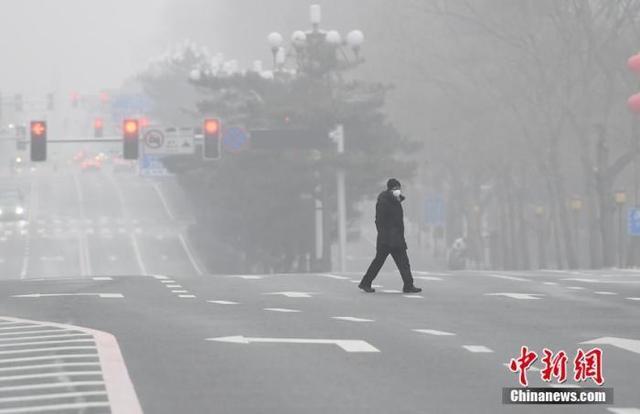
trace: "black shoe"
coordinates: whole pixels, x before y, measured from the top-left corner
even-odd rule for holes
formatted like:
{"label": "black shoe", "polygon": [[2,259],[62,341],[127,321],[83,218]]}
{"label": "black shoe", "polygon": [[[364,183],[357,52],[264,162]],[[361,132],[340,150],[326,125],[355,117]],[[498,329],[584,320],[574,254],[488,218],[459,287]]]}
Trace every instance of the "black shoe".
{"label": "black shoe", "polygon": [[365,292],[368,293],[374,293],[375,291],[375,289],[370,286],[363,285],[361,282],[358,286],[361,289]]}
{"label": "black shoe", "polygon": [[403,293],[418,293],[422,291],[422,289],[420,288],[414,287],[416,286],[413,286],[409,287],[404,287],[403,289]]}

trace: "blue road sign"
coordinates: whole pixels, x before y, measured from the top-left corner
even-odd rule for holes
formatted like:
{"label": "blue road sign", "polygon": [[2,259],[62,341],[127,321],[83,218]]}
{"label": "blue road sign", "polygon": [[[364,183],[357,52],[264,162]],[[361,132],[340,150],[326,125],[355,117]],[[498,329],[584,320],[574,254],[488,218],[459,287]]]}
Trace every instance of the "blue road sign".
{"label": "blue road sign", "polygon": [[437,226],[441,226],[445,224],[445,207],[444,198],[440,195],[430,195],[425,198],[425,223],[429,225]]}
{"label": "blue road sign", "polygon": [[634,236],[640,236],[640,208],[630,208],[628,212],[628,231],[629,235]]}
{"label": "blue road sign", "polygon": [[249,141],[249,136],[246,130],[240,127],[234,127],[236,126],[224,129],[222,139],[222,144],[225,150],[232,152],[238,152],[246,148]]}

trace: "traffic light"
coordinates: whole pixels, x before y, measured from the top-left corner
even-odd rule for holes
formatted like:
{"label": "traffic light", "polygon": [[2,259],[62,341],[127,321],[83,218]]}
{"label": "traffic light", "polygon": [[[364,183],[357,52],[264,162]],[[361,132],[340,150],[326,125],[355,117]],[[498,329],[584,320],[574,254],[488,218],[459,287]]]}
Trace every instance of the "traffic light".
{"label": "traffic light", "polygon": [[17,136],[16,145],[16,150],[21,151],[27,150],[26,149],[26,127],[22,125],[17,125],[16,128],[16,138]]}
{"label": "traffic light", "polygon": [[132,160],[133,159],[138,159],[139,147],[139,123],[137,119],[125,119],[123,122],[123,158]]}
{"label": "traffic light", "polygon": [[31,161],[46,161],[47,155],[47,126],[46,121],[31,121],[30,126],[30,143],[31,141],[30,150],[31,150],[30,155]]}
{"label": "traffic light", "polygon": [[100,118],[96,118],[94,121],[94,137],[97,138],[102,138],[103,136],[103,120]]}
{"label": "traffic light", "polygon": [[204,140],[203,149],[203,159],[221,159],[221,128],[220,121],[217,119],[209,118],[204,120],[203,133]]}

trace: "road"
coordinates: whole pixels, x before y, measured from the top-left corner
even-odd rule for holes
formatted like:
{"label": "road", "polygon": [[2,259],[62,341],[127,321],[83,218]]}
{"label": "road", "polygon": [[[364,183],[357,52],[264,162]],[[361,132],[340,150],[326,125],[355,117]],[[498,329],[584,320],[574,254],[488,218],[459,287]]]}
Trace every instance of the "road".
{"label": "road", "polygon": [[[173,184],[108,172],[83,173],[67,168],[55,174],[47,170],[19,177],[17,182],[30,193],[29,224],[2,223],[0,267],[0,412],[36,412],[34,406],[58,412],[120,412],[114,385],[128,384],[129,403],[147,413],[464,413],[639,413],[638,376],[640,364],[640,290],[640,271],[522,272],[434,272],[415,270],[416,284],[425,289],[421,295],[402,295],[400,276],[387,270],[378,277],[375,294],[364,294],[356,288],[359,274],[208,275],[202,273],[183,235],[190,218],[173,194]],[[614,405],[562,406],[508,406],[501,403],[502,387],[518,387],[517,376],[505,366],[525,345],[541,355],[543,348],[566,351],[571,360],[579,348],[602,347],[605,385],[614,389]],[[530,386],[545,386],[538,371],[528,371]],[[23,361],[27,358],[57,358],[53,364]],[[595,386],[591,380],[579,384],[570,377],[566,385]],[[117,350],[116,357],[103,357],[104,352]]]}

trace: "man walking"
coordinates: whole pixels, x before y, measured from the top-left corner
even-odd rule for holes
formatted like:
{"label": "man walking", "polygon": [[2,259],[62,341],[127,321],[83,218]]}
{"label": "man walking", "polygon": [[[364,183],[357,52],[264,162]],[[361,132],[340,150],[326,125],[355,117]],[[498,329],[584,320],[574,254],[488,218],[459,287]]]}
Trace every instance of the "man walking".
{"label": "man walking", "polygon": [[385,261],[388,255],[391,254],[400,272],[404,284],[403,293],[417,293],[423,290],[414,286],[408,257],[406,252],[407,247],[404,235],[403,209],[401,203],[406,198],[402,195],[400,182],[394,178],[387,180],[387,189],[379,194],[376,205],[376,216],[375,221],[378,233],[376,251],[376,255],[358,287],[368,293],[376,292],[372,287],[372,283]]}

